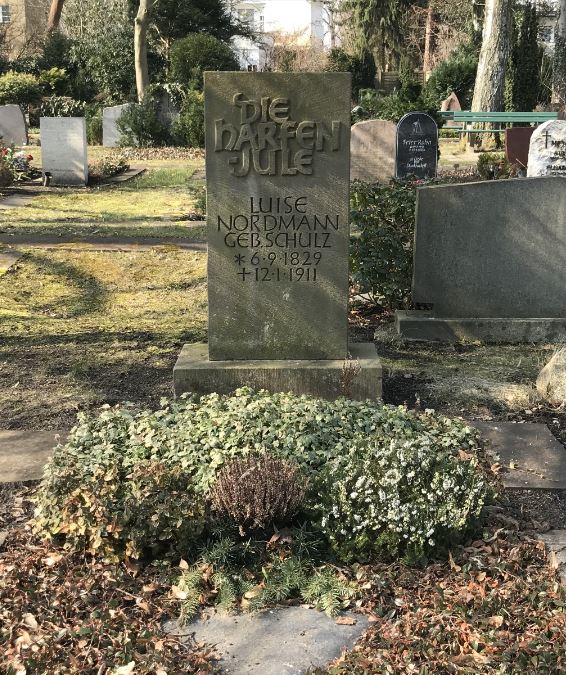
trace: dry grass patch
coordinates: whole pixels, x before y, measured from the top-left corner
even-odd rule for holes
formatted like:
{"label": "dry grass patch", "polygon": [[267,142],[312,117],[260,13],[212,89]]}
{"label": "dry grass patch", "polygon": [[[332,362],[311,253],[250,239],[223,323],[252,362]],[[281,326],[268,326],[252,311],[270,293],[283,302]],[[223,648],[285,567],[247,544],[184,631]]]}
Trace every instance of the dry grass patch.
{"label": "dry grass patch", "polygon": [[170,392],[172,366],[182,343],[206,340],[206,256],[202,253],[155,249],[150,251],[133,253],[68,251],[28,252],[0,281],[0,418],[4,427],[57,429],[71,426],[77,409],[125,399],[155,401]]}

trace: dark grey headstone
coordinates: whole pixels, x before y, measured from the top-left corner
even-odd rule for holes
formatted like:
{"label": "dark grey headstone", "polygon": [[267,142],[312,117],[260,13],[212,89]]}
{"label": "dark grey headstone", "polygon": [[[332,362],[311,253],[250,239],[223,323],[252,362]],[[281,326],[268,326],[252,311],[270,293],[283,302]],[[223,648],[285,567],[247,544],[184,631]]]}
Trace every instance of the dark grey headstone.
{"label": "dark grey headstone", "polygon": [[341,359],[347,356],[350,111],[350,74],[341,73],[277,73],[207,72],[205,78],[209,315],[209,356],[211,360],[254,359]]}
{"label": "dark grey headstone", "polygon": [[423,187],[418,191],[413,300],[417,303],[432,303],[435,317],[566,318],[566,177],[543,177],[511,180],[490,181],[458,185]]}
{"label": "dark grey headstone", "polygon": [[413,112],[405,115],[399,122],[397,126],[396,155],[396,178],[403,178],[411,176],[421,179],[435,178],[437,170],[438,150],[438,129],[435,121],[429,114],[418,112]]}

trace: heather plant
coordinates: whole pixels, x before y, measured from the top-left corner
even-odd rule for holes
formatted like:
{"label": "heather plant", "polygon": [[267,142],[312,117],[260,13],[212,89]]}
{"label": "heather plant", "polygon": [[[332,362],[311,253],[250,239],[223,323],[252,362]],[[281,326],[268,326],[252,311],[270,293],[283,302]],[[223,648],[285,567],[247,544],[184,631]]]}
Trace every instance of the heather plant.
{"label": "heather plant", "polygon": [[272,457],[268,455],[252,455],[245,458],[232,460],[221,469],[211,492],[212,508],[219,514],[229,518],[237,525],[242,536],[249,530],[264,530],[274,524],[283,525],[288,524],[299,510],[305,500],[306,484],[299,472],[297,464]]}

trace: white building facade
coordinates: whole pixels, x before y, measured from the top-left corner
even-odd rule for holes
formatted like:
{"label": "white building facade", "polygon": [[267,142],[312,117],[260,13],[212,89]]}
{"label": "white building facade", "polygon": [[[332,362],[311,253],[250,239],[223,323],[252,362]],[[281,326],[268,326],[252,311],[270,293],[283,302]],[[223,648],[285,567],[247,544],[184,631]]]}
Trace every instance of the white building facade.
{"label": "white building facade", "polygon": [[236,37],[233,43],[239,58],[242,69],[253,70],[263,70],[266,65],[266,53],[277,37],[283,35],[298,45],[306,45],[317,43],[326,48],[333,46],[334,35],[331,11],[327,2],[315,0],[241,0],[233,3],[232,11],[242,20],[249,24],[258,38],[253,40]]}

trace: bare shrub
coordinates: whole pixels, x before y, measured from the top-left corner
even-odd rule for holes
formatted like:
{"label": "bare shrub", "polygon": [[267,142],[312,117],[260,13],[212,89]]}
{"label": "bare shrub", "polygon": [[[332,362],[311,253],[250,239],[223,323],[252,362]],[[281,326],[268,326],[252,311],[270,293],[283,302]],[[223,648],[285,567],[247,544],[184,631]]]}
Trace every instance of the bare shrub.
{"label": "bare shrub", "polygon": [[242,535],[247,531],[265,529],[274,523],[285,524],[298,512],[305,498],[306,486],[297,464],[265,455],[232,460],[220,471],[211,493],[212,505],[216,512],[235,521]]}

